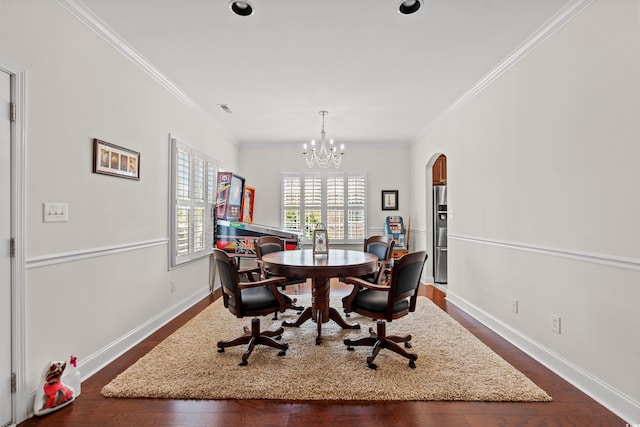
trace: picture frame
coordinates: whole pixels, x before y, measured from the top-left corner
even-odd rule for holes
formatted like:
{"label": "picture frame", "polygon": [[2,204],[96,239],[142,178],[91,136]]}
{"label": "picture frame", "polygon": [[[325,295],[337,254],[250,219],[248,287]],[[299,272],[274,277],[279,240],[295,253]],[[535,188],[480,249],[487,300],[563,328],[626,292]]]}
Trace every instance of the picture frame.
{"label": "picture frame", "polygon": [[398,210],[398,190],[382,190],[382,210]]}
{"label": "picture frame", "polygon": [[328,233],[325,225],[321,223],[318,223],[313,233],[313,248],[312,246],[314,256],[319,255],[327,255],[329,251]]}
{"label": "picture frame", "polygon": [[101,174],[136,180],[140,180],[140,153],[99,139],[93,139],[93,173]]}

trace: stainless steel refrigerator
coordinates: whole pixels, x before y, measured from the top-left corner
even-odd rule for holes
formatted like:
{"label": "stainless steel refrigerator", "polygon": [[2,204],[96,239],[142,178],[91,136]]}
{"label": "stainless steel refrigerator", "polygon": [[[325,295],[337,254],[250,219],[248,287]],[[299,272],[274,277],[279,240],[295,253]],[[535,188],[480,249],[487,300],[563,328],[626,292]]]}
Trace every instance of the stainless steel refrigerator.
{"label": "stainless steel refrigerator", "polygon": [[447,284],[447,186],[433,186],[433,215],[434,221],[433,228],[434,255],[433,260],[434,282]]}

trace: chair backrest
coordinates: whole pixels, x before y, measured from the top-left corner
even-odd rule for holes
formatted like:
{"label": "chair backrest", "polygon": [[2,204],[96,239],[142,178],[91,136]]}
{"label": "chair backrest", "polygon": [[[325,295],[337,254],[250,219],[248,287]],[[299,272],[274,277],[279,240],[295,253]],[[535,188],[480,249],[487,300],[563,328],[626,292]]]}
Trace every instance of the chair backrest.
{"label": "chair backrest", "polygon": [[[285,241],[277,236],[261,236],[254,241],[254,248],[256,255],[257,262],[262,272],[262,277],[264,278],[273,277],[274,275],[269,273],[264,267],[262,261],[262,257],[270,253],[286,250]],[[306,283],[306,278],[293,278],[287,277],[287,285]]]}
{"label": "chair backrest", "polygon": [[241,293],[238,284],[240,282],[237,267],[227,253],[217,248],[214,248],[213,253],[214,258],[221,282],[223,294],[223,305],[227,308],[234,314],[239,317],[241,316],[241,305],[242,307]]}
{"label": "chair backrest", "polygon": [[364,241],[364,251],[370,253],[375,254],[380,261],[390,260],[392,254],[394,243],[392,236],[372,236]]}
{"label": "chair backrest", "polygon": [[[387,262],[391,260],[394,244],[395,243],[392,236],[372,236],[364,240],[363,251],[376,255],[381,262],[387,261]],[[364,280],[366,280],[372,283],[379,283],[382,279],[384,274],[384,270],[388,267],[381,264],[379,269],[377,272],[368,274],[360,277]]]}
{"label": "chair backrest", "polygon": [[399,301],[410,297],[410,303],[409,312],[415,311],[415,307],[421,275],[423,268],[428,256],[427,251],[420,251],[418,252],[408,253],[395,262],[391,274],[389,297],[389,302],[387,305],[389,319],[391,319],[394,304]]}
{"label": "chair backrest", "polygon": [[261,236],[255,240],[254,244],[254,248],[256,253],[256,258],[261,259],[265,255],[270,253],[284,250],[284,242],[281,238],[274,236]]}

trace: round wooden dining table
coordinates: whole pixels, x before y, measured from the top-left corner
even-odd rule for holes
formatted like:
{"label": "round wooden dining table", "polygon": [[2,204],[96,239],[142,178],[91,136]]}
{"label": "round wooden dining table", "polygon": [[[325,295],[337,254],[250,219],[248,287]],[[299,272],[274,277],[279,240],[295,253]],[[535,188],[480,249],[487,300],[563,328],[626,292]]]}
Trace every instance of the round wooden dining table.
{"label": "round wooden dining table", "polygon": [[322,344],[322,324],[332,320],[345,329],[360,329],[360,324],[348,324],[335,308],[330,307],[330,278],[336,277],[359,276],[376,272],[378,268],[378,257],[373,254],[361,251],[336,249],[329,249],[328,254],[314,255],[311,249],[274,252],[263,256],[262,261],[266,270],[271,274],[281,276],[297,278],[312,278],[312,306],[306,308],[295,322],[283,322],[283,326],[292,326],[297,327],[310,319],[317,323],[317,333],[316,344]]}

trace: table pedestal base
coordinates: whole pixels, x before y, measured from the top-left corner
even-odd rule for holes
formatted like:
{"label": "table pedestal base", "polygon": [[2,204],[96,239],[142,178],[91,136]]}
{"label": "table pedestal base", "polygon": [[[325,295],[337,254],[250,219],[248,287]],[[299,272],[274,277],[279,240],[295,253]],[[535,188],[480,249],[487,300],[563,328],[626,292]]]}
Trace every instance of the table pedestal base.
{"label": "table pedestal base", "polygon": [[330,280],[327,278],[314,278],[312,281],[312,306],[306,308],[295,322],[284,321],[282,326],[298,327],[311,318],[317,325],[317,329],[316,346],[322,343],[322,323],[326,323],[331,319],[344,329],[360,329],[360,325],[356,323],[352,324],[347,323],[336,309],[330,307]]}

